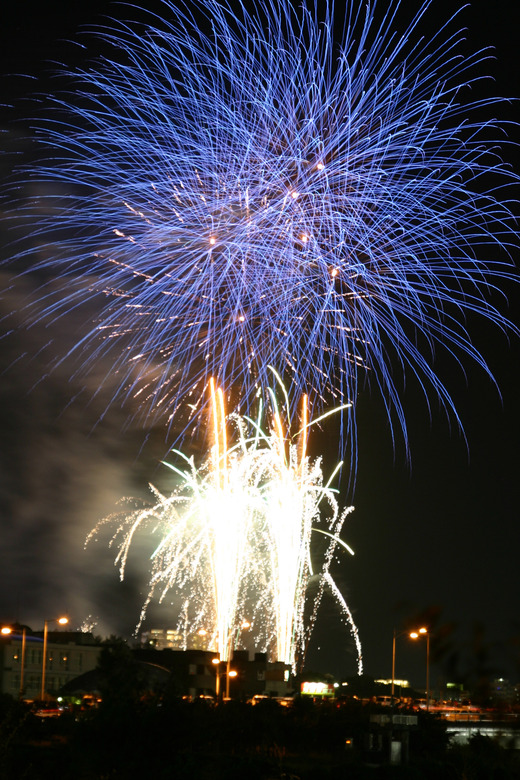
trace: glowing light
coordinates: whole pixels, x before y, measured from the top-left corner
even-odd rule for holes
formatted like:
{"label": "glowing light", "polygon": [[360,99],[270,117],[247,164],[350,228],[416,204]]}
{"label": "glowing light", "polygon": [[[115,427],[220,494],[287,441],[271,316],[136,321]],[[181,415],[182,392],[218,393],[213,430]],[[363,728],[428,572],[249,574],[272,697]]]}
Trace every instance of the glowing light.
{"label": "glowing light", "polygon": [[301,695],[308,695],[331,696],[335,696],[334,689],[334,685],[329,683],[317,682],[301,682]]}
{"label": "glowing light", "polygon": [[[296,669],[310,637],[324,589],[328,590],[345,614],[358,651],[358,668],[362,668],[360,645],[353,619],[329,572],[333,553],[346,544],[339,538],[344,522],[352,507],[340,510],[331,482],[341,463],[325,484],[320,459],[312,459],[307,452],[309,422],[306,397],[302,401],[301,428],[290,440],[274,393],[271,389],[270,432],[261,428],[261,406],[257,421],[234,413],[229,416],[234,440],[230,445],[222,390],[211,383],[212,450],[206,462],[197,470],[193,459],[174,451],[186,467],[167,464],[180,481],[167,497],[151,486],[154,504],[104,519],[91,533],[87,541],[98,535],[102,525],[117,523],[113,540],[118,546],[116,561],[123,578],[135,533],[148,527],[161,536],[152,557],[150,587],[139,621],[144,619],[148,605],[157,594],[160,601],[168,594],[178,601],[178,629],[185,636],[206,630],[209,650],[217,652],[220,660],[228,660],[240,631],[248,628],[257,647]],[[326,540],[319,565],[311,565],[311,538],[314,530],[321,531],[320,538]],[[309,604],[308,585],[311,580],[317,584]]]}
{"label": "glowing light", "polygon": [[[456,415],[452,398],[432,365],[432,355],[443,350],[474,359],[487,372],[487,364],[465,329],[465,314],[478,315],[506,330],[510,325],[490,300],[490,289],[515,274],[506,252],[516,242],[509,202],[500,189],[518,179],[500,162],[495,98],[472,100],[470,88],[487,53],[463,54],[454,20],[424,38],[421,28],[432,2],[421,3],[407,30],[398,30],[399,1],[391,0],[376,15],[373,4],[347,3],[347,18],[335,25],[332,0],[320,5],[274,0],[249,13],[244,5],[211,0],[189,7],[165,0],[163,20],[150,13],[149,26],[126,24],[99,32],[107,45],[104,60],[73,76],[82,100],[56,98],[57,112],[37,136],[60,151],[29,178],[53,184],[48,209],[28,207],[23,212],[48,245],[37,268],[63,279],[58,298],[42,296],[39,317],[58,317],[90,297],[105,304],[90,333],[75,346],[96,361],[102,352],[114,359],[112,373],[120,382],[114,393],[134,398],[145,414],[172,414],[196,386],[200,398],[210,376],[218,375],[224,386],[243,390],[242,409],[252,409],[258,387],[268,387],[268,364],[275,365],[293,387],[291,414],[306,391],[323,407],[357,397],[359,375],[383,393],[391,422],[407,432],[395,365],[420,381],[427,396],[433,390],[446,410]],[[236,328],[236,311],[247,312],[247,328]],[[348,416],[343,425],[355,441],[355,428]],[[67,186],[61,203],[55,192]],[[327,284],[339,274],[342,284]]]}

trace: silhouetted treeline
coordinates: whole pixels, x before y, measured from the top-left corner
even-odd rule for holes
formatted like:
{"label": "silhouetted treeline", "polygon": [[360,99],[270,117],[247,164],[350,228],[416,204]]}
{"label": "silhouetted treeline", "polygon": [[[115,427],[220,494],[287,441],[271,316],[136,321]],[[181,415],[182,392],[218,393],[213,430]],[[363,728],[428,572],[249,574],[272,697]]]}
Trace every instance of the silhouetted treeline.
{"label": "silhouetted treeline", "polygon": [[306,780],[366,780],[392,780],[514,780],[520,777],[520,761],[516,751],[502,749],[488,737],[475,736],[467,747],[449,747],[444,724],[431,716],[420,714],[418,727],[410,731],[409,762],[404,766],[390,766],[385,756],[375,764],[367,749],[367,736],[375,706],[354,701],[317,703],[301,699],[288,708],[267,699],[254,706],[234,700],[217,706],[207,700],[188,701],[169,695],[139,697],[131,691],[111,688],[99,709],[87,712],[65,713],[59,718],[39,719],[25,706],[5,695],[0,701],[0,780],[75,778],[79,780],[127,780],[149,776],[159,780],[280,780],[285,777]]}

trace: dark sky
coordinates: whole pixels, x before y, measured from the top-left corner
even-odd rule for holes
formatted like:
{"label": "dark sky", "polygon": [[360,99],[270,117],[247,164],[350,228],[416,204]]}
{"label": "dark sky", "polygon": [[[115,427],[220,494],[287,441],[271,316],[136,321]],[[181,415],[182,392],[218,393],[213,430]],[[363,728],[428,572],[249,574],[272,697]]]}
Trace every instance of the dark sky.
{"label": "dark sky", "polygon": [[[520,639],[518,553],[519,344],[476,322],[471,334],[486,356],[500,386],[503,399],[482,372],[468,364],[466,379],[449,364],[440,362],[438,370],[455,397],[470,449],[433,404],[431,417],[416,387],[405,391],[412,459],[409,465],[398,441],[395,453],[378,396],[367,393],[359,398],[359,472],[354,499],[355,511],[346,522],[344,537],[356,552],[355,558],[342,558],[333,573],[353,612],[360,632],[367,674],[391,676],[392,628],[401,629],[419,619],[430,622],[441,659],[432,669],[433,682],[452,673],[476,674],[479,668],[520,679]],[[44,620],[67,610],[77,626],[90,614],[99,621],[98,631],[130,634],[139,614],[146,577],[144,560],[135,564],[126,583],[120,585],[113,564],[113,553],[102,543],[83,551],[84,537],[97,520],[111,512],[120,497],[144,492],[148,478],[160,479],[156,464],[164,454],[164,432],[128,422],[128,411],[115,407],[100,421],[111,388],[96,394],[104,365],[82,382],[72,376],[76,366],[67,362],[47,377],[49,361],[82,330],[79,312],[65,323],[20,331],[22,300],[35,300],[31,278],[4,293],[0,303],[2,315],[0,410],[2,445],[0,456],[0,520],[1,526],[0,619],[18,619],[38,629]],[[110,4],[100,0],[96,3],[14,3],[3,8],[0,22],[4,103],[2,123],[6,150],[24,150],[22,126],[12,122],[31,115],[33,107],[22,98],[46,86],[44,60],[79,56],[77,50],[60,39],[76,40],[81,25],[95,23]],[[468,26],[469,50],[485,45],[496,46],[496,60],[486,66],[496,81],[495,94],[517,96],[519,64],[512,0],[495,0],[491,13],[488,0],[477,0],[463,17]],[[342,675],[355,673],[353,647],[333,605],[325,601],[308,657],[308,666]],[[424,675],[424,651],[399,638],[396,673],[421,683]],[[434,2],[430,17],[433,28],[452,3]],[[510,317],[518,323],[518,293],[509,288]],[[113,16],[129,16],[131,12],[114,5]],[[11,155],[0,162],[2,173],[11,167]],[[169,623],[166,609],[156,614],[156,620]],[[16,72],[35,76],[34,81],[16,76]],[[4,268],[1,281],[7,283],[9,272]]]}

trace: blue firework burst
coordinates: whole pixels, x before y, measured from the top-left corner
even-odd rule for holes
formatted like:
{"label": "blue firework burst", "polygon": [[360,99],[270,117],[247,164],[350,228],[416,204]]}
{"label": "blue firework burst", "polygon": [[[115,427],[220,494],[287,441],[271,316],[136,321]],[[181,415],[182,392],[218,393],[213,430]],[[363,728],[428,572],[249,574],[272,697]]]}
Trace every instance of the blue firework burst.
{"label": "blue firework burst", "polygon": [[[506,329],[509,323],[488,299],[496,283],[510,276],[511,213],[501,188],[514,178],[497,156],[495,124],[481,119],[495,100],[474,101],[466,87],[477,80],[485,52],[462,58],[457,22],[451,21],[426,43],[418,34],[431,2],[425,2],[404,34],[396,33],[397,0],[378,18],[374,7],[351,1],[340,21],[331,1],[320,14],[311,0],[298,5],[284,0],[246,4],[206,0],[203,12],[165,1],[162,18],[150,16],[145,26],[128,24],[98,32],[113,53],[73,76],[74,91],[53,100],[58,110],[41,128],[41,139],[54,150],[32,175],[65,188],[66,196],[51,196],[51,218],[40,221],[39,232],[47,233],[50,249],[38,268],[52,274],[51,292],[41,291],[45,316],[61,316],[89,296],[102,301],[96,321],[76,346],[87,364],[103,354],[111,356],[119,395],[137,397],[145,414],[175,410],[196,387],[201,391],[209,376],[240,393],[246,407],[260,387],[269,387],[272,365],[293,385],[292,400],[307,391],[316,407],[356,399],[361,376],[380,388],[391,416],[407,432],[395,371],[413,375],[455,415],[449,392],[431,364],[438,345],[464,361],[468,356],[488,370],[465,328],[465,315],[473,312]],[[67,282],[67,293],[54,296],[54,276]]]}

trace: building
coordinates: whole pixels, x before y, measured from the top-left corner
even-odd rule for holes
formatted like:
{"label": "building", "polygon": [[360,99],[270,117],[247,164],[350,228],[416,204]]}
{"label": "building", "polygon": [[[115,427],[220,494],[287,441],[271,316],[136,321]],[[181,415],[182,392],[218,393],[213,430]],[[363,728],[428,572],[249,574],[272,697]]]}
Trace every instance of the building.
{"label": "building", "polygon": [[143,647],[155,648],[157,650],[169,649],[174,650],[197,650],[210,651],[210,636],[203,628],[196,632],[187,633],[177,629],[152,629],[141,633],[140,640]]}
{"label": "building", "polygon": [[[161,682],[174,695],[195,697],[216,695],[218,674],[220,694],[225,696],[227,675],[229,671],[229,694],[232,698],[249,699],[256,695],[276,697],[286,696],[290,692],[289,667],[282,663],[268,663],[266,653],[256,653],[251,661],[247,650],[235,651],[231,662],[214,663],[218,656],[204,648],[176,649],[177,637],[166,632],[153,635],[153,640],[132,651],[137,660],[169,671],[169,679]],[[34,632],[28,627],[14,626],[11,633],[0,636],[0,692],[30,700],[40,699],[43,667],[43,632]],[[45,679],[45,695],[49,698],[56,697],[63,688],[73,689],[75,680],[96,669],[103,646],[90,633],[61,631],[47,632]],[[203,645],[205,637],[201,636],[197,638]]]}
{"label": "building", "polygon": [[[33,632],[29,627],[14,627],[10,634],[2,635],[0,642],[0,692],[30,700],[39,699],[41,695],[41,690],[43,663],[43,632]],[[48,632],[46,654],[45,683],[45,692],[47,697],[56,696],[60,688],[72,679],[96,667],[101,648],[92,635],[87,633],[62,631],[64,632]]]}
{"label": "building", "polygon": [[267,662],[267,653],[255,653],[252,661],[249,657],[248,650],[234,652],[231,666],[237,673],[237,677],[231,680],[230,687],[231,695],[249,699],[256,695],[266,695],[270,697],[282,697],[287,696],[290,690],[290,667],[282,662]]}
{"label": "building", "polygon": [[265,653],[255,653],[252,661],[247,650],[235,651],[228,667],[227,662],[213,663],[219,658],[215,653],[202,650],[190,649],[185,651],[168,648],[161,650],[143,646],[134,652],[137,659],[162,666],[169,669],[171,673],[171,690],[180,695],[187,695],[194,698],[200,696],[215,696],[217,688],[217,673],[220,679],[219,687],[221,695],[225,695],[227,672],[237,673],[229,678],[229,697],[245,700],[257,695],[276,697],[286,696],[290,692],[289,667],[282,663],[269,663]]}

